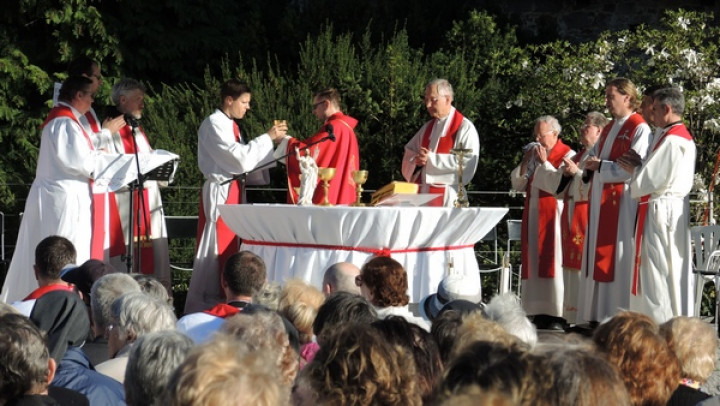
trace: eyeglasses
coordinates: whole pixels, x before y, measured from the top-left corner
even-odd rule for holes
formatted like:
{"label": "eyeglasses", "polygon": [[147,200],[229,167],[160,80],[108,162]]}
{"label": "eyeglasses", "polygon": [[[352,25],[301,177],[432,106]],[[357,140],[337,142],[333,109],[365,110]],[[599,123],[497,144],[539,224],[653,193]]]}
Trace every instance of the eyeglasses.
{"label": "eyeglasses", "polygon": [[594,127],[594,125],[590,124],[583,124],[580,128],[582,132],[582,130],[586,130],[590,128],[590,127]]}
{"label": "eyeglasses", "polygon": [[105,331],[105,339],[108,339],[111,333],[115,328],[114,324],[108,324]]}
{"label": "eyeglasses", "polygon": [[355,285],[359,287],[361,287],[363,284],[363,280],[361,276],[359,275],[355,277]]}
{"label": "eyeglasses", "polygon": [[313,110],[314,110],[319,106],[327,101],[328,100],[323,100],[321,101],[320,101],[312,105],[313,106]]}

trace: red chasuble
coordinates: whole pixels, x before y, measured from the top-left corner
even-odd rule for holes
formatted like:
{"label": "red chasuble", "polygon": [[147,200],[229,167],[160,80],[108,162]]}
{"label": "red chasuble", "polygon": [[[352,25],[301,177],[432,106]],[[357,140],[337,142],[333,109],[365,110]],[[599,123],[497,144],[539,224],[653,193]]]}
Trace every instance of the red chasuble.
{"label": "red chasuble", "polygon": [[[612,282],[614,277],[617,237],[621,198],[626,184],[622,182],[617,183],[607,183],[603,184],[602,196],[600,204],[595,253],[595,262],[593,266],[593,280],[600,282]],[[634,112],[625,122],[616,136],[610,154],[606,160],[615,161],[630,149],[633,136],[638,126],[645,122],[640,114]],[[605,126],[599,138],[598,151],[602,151],[608,134],[614,123],[614,120]]]}
{"label": "red chasuble", "polygon": [[[105,231],[104,227],[105,205],[106,194],[95,194],[92,192],[94,180],[88,178],[89,186],[89,190],[92,200],[91,210],[92,224],[90,257],[94,259],[104,260],[104,237]],[[95,149],[90,137],[86,132],[82,125],[72,112],[71,108],[63,105],[58,105],[52,109],[41,127],[44,128],[48,123],[57,118],[62,117],[66,117],[71,119],[78,124],[91,150]]]}
{"label": "red chasuble", "polygon": [[[641,197],[638,209],[636,224],[635,243],[635,262],[633,272],[633,277],[631,291],[632,295],[637,295],[638,278],[641,261],[641,249],[644,226],[647,214],[648,206],[650,195],[646,195]],[[669,129],[655,145],[653,152],[658,149],[668,136],[677,136],[687,140],[693,140],[692,136],[689,132],[684,124],[681,123]]]}
{"label": "red chasuble", "polygon": [[[538,275],[542,278],[555,278],[555,222],[557,214],[557,198],[552,194],[538,190],[538,211],[537,215],[538,227],[537,245],[538,249]],[[529,238],[535,238],[529,235],[529,213],[530,193],[534,176],[528,180],[527,189],[528,194],[524,204],[522,224],[522,279],[528,279],[530,274],[530,265],[528,247]],[[547,160],[553,167],[557,168],[563,163],[563,157],[572,150],[559,139],[548,155]]]}
{"label": "red chasuble", "polygon": [[[132,207],[136,210],[133,216],[133,235],[135,240],[132,243],[134,258],[140,258],[140,269],[143,274],[152,274],[154,271],[154,253],[151,239],[145,237],[151,235],[151,220],[148,193],[147,189],[143,189],[143,198],[141,203],[138,194],[138,190],[134,189],[132,198],[133,202]],[[118,130],[123,145],[124,153],[129,154],[134,154],[136,150],[133,138],[131,126],[127,125]],[[113,235],[111,235],[111,257],[113,252],[118,253],[120,250],[113,241],[113,237],[119,229],[121,239],[122,237],[122,228],[118,214],[115,198],[111,202],[115,202],[115,218],[111,215],[110,224],[113,231]],[[149,147],[149,142],[141,127],[139,127],[139,132]],[[137,250],[137,240],[140,239],[140,251],[139,256]],[[142,209],[138,210],[141,206],[142,202]],[[111,206],[111,214],[113,210]]]}
{"label": "red chasuble", "polygon": [[[464,118],[464,116],[456,109],[448,130],[444,137],[439,137],[437,149],[433,152],[440,154],[448,154],[454,148],[458,130]],[[428,203],[428,206],[443,206],[444,199],[445,187],[436,187],[428,184],[428,193],[434,193],[442,195]],[[428,149],[430,148],[430,138],[437,119],[433,119],[427,126],[421,142],[421,147]],[[420,176],[416,178],[416,183],[420,184],[424,183]]]}
{"label": "red chasuble", "polygon": [[[352,204],[356,198],[356,186],[351,173],[359,169],[359,149],[354,129],[359,121],[338,111],[328,119],[320,131],[308,139],[302,141],[295,139],[290,139],[286,153],[290,154],[287,159],[288,185],[288,203],[295,204],[298,200],[298,196],[294,189],[300,187],[300,172],[299,163],[295,154],[295,148],[301,148],[328,135],[325,129],[327,124],[332,124],[336,142],[329,140],[310,147],[310,155],[314,155],[314,151],[317,147],[319,152],[316,162],[318,167],[336,167],[336,173],[333,179],[329,182],[328,201],[333,205]],[[322,185],[319,183],[313,196],[313,203],[318,204],[323,201],[324,193]]]}
{"label": "red chasuble", "polygon": [[[570,189],[565,193],[562,217],[561,226],[563,261],[563,266],[577,270],[581,269],[582,257],[588,218],[588,213],[589,205],[587,200],[574,202],[574,208],[572,218],[569,218],[570,198]],[[571,158],[577,165],[586,150],[584,149]],[[574,178],[571,182],[576,181]]]}

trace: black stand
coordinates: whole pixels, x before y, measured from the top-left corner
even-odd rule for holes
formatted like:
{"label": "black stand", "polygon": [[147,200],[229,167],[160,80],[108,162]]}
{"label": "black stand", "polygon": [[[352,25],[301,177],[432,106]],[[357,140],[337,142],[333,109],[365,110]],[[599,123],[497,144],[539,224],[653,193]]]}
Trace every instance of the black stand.
{"label": "black stand", "polygon": [[[149,229],[148,225],[150,220],[146,216],[145,211],[144,180],[167,181],[172,177],[175,168],[174,161],[170,161],[163,165],[152,170],[145,175],[141,173],[138,151],[138,145],[135,136],[135,130],[139,127],[138,120],[126,120],[131,127],[137,173],[137,179],[129,184],[129,197],[130,201],[128,217],[128,238],[126,244],[127,249],[124,258],[127,272],[131,274],[134,270],[133,263],[137,261],[137,266],[134,272],[141,273],[141,248],[142,236],[146,241],[150,241]],[[136,230],[140,230],[143,223],[145,226],[145,235],[135,238],[135,234]],[[138,257],[136,261],[134,257],[133,242],[135,242]],[[134,193],[137,189],[138,201],[137,207],[135,207]]]}

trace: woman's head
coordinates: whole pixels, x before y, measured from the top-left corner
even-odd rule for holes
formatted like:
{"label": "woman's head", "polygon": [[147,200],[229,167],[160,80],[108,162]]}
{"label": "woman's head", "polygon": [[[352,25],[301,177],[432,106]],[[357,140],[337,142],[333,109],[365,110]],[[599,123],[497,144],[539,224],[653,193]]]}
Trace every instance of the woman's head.
{"label": "woman's head", "polygon": [[409,302],[409,296],[407,295],[408,285],[407,273],[400,263],[389,257],[378,256],[373,258],[362,266],[360,274],[355,281],[360,285],[362,294],[374,305],[378,307],[399,306],[406,306]]}

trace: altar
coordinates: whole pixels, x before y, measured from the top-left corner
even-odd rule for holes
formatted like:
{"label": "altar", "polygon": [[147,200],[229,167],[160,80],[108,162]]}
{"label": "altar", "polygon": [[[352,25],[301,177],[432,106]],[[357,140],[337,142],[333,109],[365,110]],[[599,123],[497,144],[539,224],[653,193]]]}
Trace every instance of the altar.
{"label": "altar", "polygon": [[454,272],[464,272],[479,280],[479,270],[474,250],[475,243],[488,233],[508,212],[507,208],[474,207],[466,208],[424,207],[401,207],[301,206],[278,204],[244,204],[240,205],[219,205],[219,211],[224,221],[242,240],[241,250],[252,251],[264,259],[268,272],[268,280],[282,282],[296,277],[321,288],[324,270],[336,262],[350,262],[360,267],[373,255],[387,255],[400,262],[408,272],[409,294],[412,302],[419,302],[423,297],[436,291],[438,285],[448,270],[448,264],[453,263]]}

